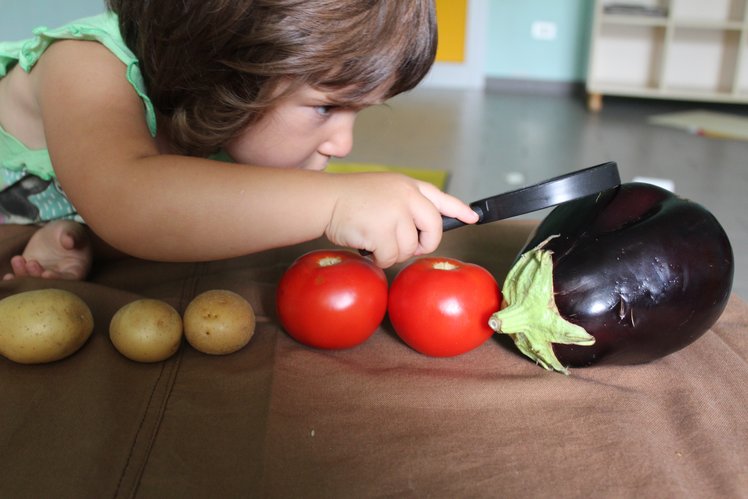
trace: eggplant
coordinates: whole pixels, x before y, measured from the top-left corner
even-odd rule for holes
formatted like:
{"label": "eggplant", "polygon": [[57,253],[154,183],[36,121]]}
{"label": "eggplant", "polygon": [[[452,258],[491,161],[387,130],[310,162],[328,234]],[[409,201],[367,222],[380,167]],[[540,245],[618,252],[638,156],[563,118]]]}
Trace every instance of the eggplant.
{"label": "eggplant", "polygon": [[504,296],[501,309],[490,317],[489,325],[497,332],[510,335],[519,350],[545,368],[569,374],[567,367],[583,367],[599,364],[641,364],[666,356],[694,342],[716,322],[726,305],[731,292],[734,270],[733,252],[727,235],[717,219],[704,207],[653,185],[641,183],[626,183],[614,189],[559,205],[542,221],[508,273],[502,289]]}

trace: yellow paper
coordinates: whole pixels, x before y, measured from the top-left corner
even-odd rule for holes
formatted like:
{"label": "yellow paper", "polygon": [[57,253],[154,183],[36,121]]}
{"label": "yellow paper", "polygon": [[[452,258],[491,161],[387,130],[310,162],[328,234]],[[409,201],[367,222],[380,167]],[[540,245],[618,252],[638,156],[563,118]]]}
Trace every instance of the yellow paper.
{"label": "yellow paper", "polygon": [[394,172],[403,174],[432,184],[442,190],[445,189],[448,176],[447,171],[404,167],[366,163],[341,163],[336,162],[328,164],[326,172],[337,173],[378,172]]}

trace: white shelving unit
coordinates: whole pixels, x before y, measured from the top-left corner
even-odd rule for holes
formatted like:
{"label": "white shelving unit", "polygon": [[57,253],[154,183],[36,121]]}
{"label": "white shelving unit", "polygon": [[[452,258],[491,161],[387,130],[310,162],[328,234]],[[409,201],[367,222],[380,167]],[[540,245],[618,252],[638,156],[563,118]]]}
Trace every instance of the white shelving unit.
{"label": "white shelving unit", "polygon": [[591,110],[601,110],[603,95],[629,96],[651,98],[740,103],[748,103],[748,0],[634,0],[628,1],[596,0],[587,81],[588,105]]}

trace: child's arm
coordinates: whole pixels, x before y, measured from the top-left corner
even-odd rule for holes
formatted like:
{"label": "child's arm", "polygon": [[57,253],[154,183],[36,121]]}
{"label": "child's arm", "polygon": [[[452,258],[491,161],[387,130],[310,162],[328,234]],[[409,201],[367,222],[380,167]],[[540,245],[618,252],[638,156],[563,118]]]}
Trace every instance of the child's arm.
{"label": "child's arm", "polygon": [[231,257],[314,239],[324,234],[335,244],[372,250],[377,264],[384,266],[436,249],[441,237],[440,213],[471,223],[478,217],[464,203],[427,184],[403,176],[387,174],[334,175],[317,172],[254,167],[179,156],[160,154],[146,127],[142,103],[124,77],[124,65],[98,43],[58,42],[48,49],[31,74],[44,124],[47,144],[59,181],[69,198],[92,229],[109,244],[126,253],[143,258],[172,261],[198,261]]}

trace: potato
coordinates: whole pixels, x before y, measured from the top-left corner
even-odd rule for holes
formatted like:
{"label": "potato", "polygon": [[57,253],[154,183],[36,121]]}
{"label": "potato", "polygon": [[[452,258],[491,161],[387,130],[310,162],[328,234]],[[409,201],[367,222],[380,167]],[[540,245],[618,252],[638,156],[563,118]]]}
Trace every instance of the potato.
{"label": "potato", "polygon": [[255,314],[250,304],[241,296],[233,292],[225,290],[211,290],[194,297],[184,312],[184,331],[186,339],[192,347],[204,353],[218,355],[230,354],[244,347],[250,340],[254,333],[255,323]]}
{"label": "potato", "polygon": [[164,360],[172,356],[179,348],[182,338],[182,320],[178,312],[170,305],[162,301],[153,299],[140,299],[127,304],[119,309],[112,318],[109,329],[110,339],[117,350],[126,357],[132,360],[140,362],[156,362]]}
{"label": "potato", "polygon": [[31,364],[52,362],[66,357],[77,351],[87,340],[93,331],[94,323],[90,308],[80,297],[68,291],[57,289],[44,289],[18,293],[0,300],[0,354],[15,362],[26,364]]}

